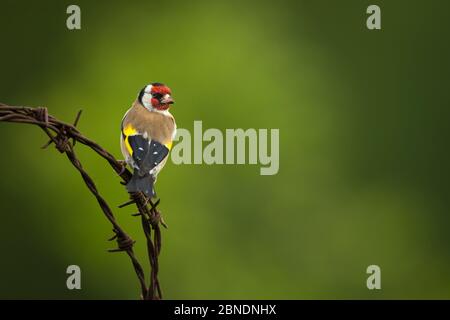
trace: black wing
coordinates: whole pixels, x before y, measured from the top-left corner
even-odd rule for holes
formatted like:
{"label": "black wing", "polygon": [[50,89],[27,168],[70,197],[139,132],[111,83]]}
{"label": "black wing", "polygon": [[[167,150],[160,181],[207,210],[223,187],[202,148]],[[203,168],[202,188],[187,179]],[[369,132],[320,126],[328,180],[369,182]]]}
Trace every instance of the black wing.
{"label": "black wing", "polygon": [[128,137],[129,143],[133,151],[132,156],[140,176],[147,175],[151,169],[155,167],[163,161],[169,153],[169,149],[161,143],[154,141],[150,141],[146,139],[141,135],[133,135]]}

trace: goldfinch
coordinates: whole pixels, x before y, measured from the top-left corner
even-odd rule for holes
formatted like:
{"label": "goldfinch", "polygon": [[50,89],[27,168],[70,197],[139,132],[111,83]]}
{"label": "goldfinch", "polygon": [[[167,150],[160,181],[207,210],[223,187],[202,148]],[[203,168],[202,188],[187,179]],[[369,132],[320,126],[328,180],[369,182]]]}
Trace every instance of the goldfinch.
{"label": "goldfinch", "polygon": [[133,175],[127,186],[128,192],[142,192],[150,198],[155,197],[154,185],[158,174],[164,166],[168,158],[172,143],[176,133],[176,125],[175,120],[169,111],[170,106],[175,102],[171,96],[171,91],[168,87],[161,83],[152,83],[144,87],[131,107],[124,116],[121,125],[121,150],[126,162],[134,171]]}

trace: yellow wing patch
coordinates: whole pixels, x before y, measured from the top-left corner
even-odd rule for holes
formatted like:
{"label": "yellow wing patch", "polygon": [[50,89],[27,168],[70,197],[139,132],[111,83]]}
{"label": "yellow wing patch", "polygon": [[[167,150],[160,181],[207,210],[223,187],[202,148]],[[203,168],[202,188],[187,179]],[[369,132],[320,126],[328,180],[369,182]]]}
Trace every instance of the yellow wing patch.
{"label": "yellow wing patch", "polygon": [[171,141],[167,142],[166,144],[164,144],[169,150],[170,151],[172,147],[173,142]]}
{"label": "yellow wing patch", "polygon": [[[123,129],[123,133],[125,137],[124,140],[125,146],[127,150],[131,156],[133,155],[133,151],[130,144],[128,139],[129,137],[130,136],[138,134],[137,130],[130,124],[129,124]],[[173,143],[173,141],[170,141],[164,144],[169,150],[170,151],[172,147]]]}
{"label": "yellow wing patch", "polygon": [[130,155],[134,154],[133,153],[133,151],[130,144],[129,145],[128,137],[132,135],[136,135],[137,133],[136,129],[130,124],[129,124],[123,129],[123,133],[125,137],[124,140],[125,146]]}

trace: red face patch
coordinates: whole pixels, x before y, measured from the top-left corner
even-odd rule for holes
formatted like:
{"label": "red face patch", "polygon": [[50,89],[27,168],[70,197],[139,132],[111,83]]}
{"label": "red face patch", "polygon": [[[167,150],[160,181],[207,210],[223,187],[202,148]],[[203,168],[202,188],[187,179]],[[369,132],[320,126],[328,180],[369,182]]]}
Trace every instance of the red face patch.
{"label": "red face patch", "polygon": [[166,86],[152,86],[152,88],[151,93],[153,94],[158,93],[163,95],[167,94],[171,94],[171,89]]}
{"label": "red face patch", "polygon": [[161,104],[161,103],[158,99],[154,98],[152,98],[151,101],[152,106],[158,110],[162,110],[161,111],[169,109],[170,105],[171,104]]}
{"label": "red face patch", "polygon": [[160,105],[160,103],[158,99],[154,98],[152,98],[151,101],[152,106],[156,107],[157,109]]}

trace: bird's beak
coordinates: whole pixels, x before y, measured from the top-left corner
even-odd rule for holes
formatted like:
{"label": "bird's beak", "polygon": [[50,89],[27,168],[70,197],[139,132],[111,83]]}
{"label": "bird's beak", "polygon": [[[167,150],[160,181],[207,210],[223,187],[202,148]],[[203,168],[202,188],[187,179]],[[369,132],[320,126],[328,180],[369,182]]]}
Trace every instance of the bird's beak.
{"label": "bird's beak", "polygon": [[165,95],[161,101],[162,104],[174,104],[175,102],[170,95]]}

